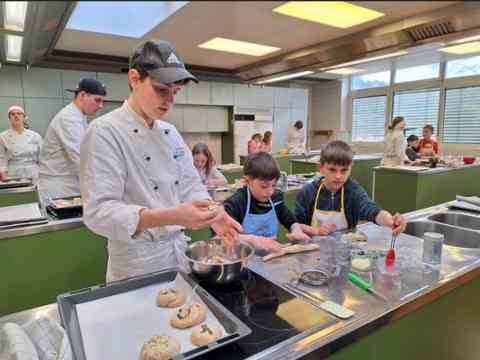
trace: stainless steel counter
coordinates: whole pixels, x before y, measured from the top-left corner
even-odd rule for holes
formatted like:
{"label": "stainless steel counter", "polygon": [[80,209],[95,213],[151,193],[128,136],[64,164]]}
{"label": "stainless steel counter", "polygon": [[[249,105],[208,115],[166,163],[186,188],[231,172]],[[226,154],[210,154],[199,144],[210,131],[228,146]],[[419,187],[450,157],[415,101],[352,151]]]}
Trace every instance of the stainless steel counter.
{"label": "stainless steel counter", "polygon": [[400,173],[409,173],[416,174],[420,176],[428,175],[432,175],[442,173],[451,172],[466,169],[476,168],[480,167],[480,163],[476,164],[466,165],[455,167],[439,167],[420,170],[416,169],[414,165],[409,167],[405,166],[398,168],[394,167],[390,167],[378,166],[373,168],[374,172],[374,177],[376,171],[386,171]]}
{"label": "stainless steel counter", "polygon": [[84,226],[83,219],[81,217],[69,219],[60,220],[52,219],[50,216],[48,223],[39,225],[27,226],[20,226],[13,228],[0,231],[0,240],[7,239],[15,238],[17,237],[31,235],[48,232],[57,231],[76,228]]}
{"label": "stainless steel counter", "polygon": [[[363,278],[369,281],[375,279],[373,287],[387,298],[387,302],[358,288],[346,279],[345,275],[349,268],[349,262],[343,263],[338,261],[338,251],[329,237],[322,237],[315,239],[320,245],[321,252],[312,252],[287,256],[264,262],[259,258],[254,258],[249,264],[249,268],[280,285],[284,282],[292,281],[302,269],[314,266],[326,267],[336,274],[326,286],[311,288],[301,285],[304,289],[320,295],[325,299],[334,301],[355,311],[355,315],[347,320],[339,320],[327,327],[312,328],[299,335],[250,357],[250,359],[296,359],[319,349],[326,349],[322,354],[329,354],[355,340],[357,334],[364,335],[412,311],[417,307],[428,303],[441,296],[447,288],[452,289],[472,278],[480,275],[480,248],[464,248],[444,245],[441,267],[435,269],[424,266],[421,260],[423,245],[423,239],[402,233],[396,241],[397,261],[403,266],[399,286],[393,286],[387,282],[379,282],[375,271],[362,274]],[[391,231],[369,223],[358,227],[368,235],[368,243],[354,243],[352,248],[362,248],[367,250],[380,251],[385,250],[391,238]],[[40,314],[47,314],[55,319],[59,319],[55,303],[46,306],[14,314],[0,318],[0,325],[8,320],[22,324]],[[446,204],[405,214],[409,220],[418,220],[430,214],[446,211]],[[324,358],[319,354],[318,359]]]}

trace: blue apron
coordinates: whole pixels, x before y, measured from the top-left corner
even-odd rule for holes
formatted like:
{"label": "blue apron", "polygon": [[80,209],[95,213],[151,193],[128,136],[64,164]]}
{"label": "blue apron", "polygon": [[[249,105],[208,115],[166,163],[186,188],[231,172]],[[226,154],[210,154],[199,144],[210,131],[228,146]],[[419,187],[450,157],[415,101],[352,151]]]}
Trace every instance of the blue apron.
{"label": "blue apron", "polygon": [[262,214],[253,214],[249,213],[251,201],[251,194],[247,185],[247,205],[245,215],[242,224],[244,230],[243,234],[248,234],[267,237],[277,237],[278,229],[278,219],[276,214],[274,205],[271,199],[269,199],[272,208],[269,212]]}

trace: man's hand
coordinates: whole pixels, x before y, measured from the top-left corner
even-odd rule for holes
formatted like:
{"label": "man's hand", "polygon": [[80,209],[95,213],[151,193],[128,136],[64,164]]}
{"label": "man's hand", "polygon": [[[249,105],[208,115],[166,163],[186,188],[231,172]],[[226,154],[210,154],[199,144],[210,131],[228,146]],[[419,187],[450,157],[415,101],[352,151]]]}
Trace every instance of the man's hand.
{"label": "man's hand", "polygon": [[217,235],[222,236],[227,246],[235,246],[238,242],[238,236],[243,230],[242,226],[235,220],[227,214],[222,206],[218,206],[214,211],[215,215],[214,221],[213,219],[211,226]]}
{"label": "man's hand", "polygon": [[175,209],[178,221],[177,224],[185,227],[191,229],[196,230],[206,226],[210,225],[214,222],[218,215],[216,209],[213,210],[211,209],[212,203],[210,200],[197,200],[192,202],[179,204]]}

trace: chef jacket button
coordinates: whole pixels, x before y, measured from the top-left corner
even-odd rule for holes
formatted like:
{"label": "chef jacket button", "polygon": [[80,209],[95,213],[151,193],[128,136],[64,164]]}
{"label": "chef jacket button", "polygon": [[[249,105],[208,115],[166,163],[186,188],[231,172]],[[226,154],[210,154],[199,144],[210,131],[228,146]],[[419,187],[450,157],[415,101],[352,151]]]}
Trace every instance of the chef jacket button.
{"label": "chef jacket button", "polygon": [[150,161],[151,159],[152,158],[148,156],[145,158],[146,161]]}
{"label": "chef jacket button", "polygon": [[177,159],[177,155],[173,155],[173,159]]}
{"label": "chef jacket button", "polygon": [[165,130],[164,132],[167,136],[169,134],[169,130]]}
{"label": "chef jacket button", "polygon": [[133,131],[134,133],[138,133],[138,129],[134,129]]}
{"label": "chef jacket button", "polygon": [[179,181],[177,180],[173,183],[175,183],[175,185],[179,185]]}
{"label": "chef jacket button", "polygon": [[155,186],[154,189],[156,191],[160,188],[157,186]]}

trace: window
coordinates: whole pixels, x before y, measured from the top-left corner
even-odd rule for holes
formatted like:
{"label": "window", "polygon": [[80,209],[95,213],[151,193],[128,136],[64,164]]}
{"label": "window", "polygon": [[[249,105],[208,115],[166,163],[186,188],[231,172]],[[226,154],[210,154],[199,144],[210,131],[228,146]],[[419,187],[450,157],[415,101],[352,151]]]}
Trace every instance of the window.
{"label": "window", "polygon": [[352,104],[352,141],[383,141],[384,137],[386,104],[387,100],[387,96],[371,96],[373,97],[354,98]]}
{"label": "window", "polygon": [[402,68],[395,71],[395,83],[400,83],[414,81],[430,79],[437,78],[439,77],[439,71],[440,67],[438,62],[434,64],[422,65],[418,66]]}
{"label": "window", "polygon": [[363,75],[352,76],[352,90],[357,90],[371,88],[384,87],[390,85],[390,71],[381,72]]}
{"label": "window", "polygon": [[480,56],[475,56],[477,57],[466,58],[447,61],[446,68],[446,72],[445,77],[448,78],[462,77],[465,76],[480,75]]}
{"label": "window", "polygon": [[413,134],[420,136],[422,136],[422,129],[424,125],[431,124],[437,129],[440,92],[440,89],[428,89],[426,90],[422,90],[406,91],[395,93],[394,97],[393,116],[401,116],[405,118],[406,126],[406,136]]}
{"label": "window", "polygon": [[446,90],[443,136],[443,142],[448,143],[480,144],[480,87],[464,87],[466,88],[450,89]]}

